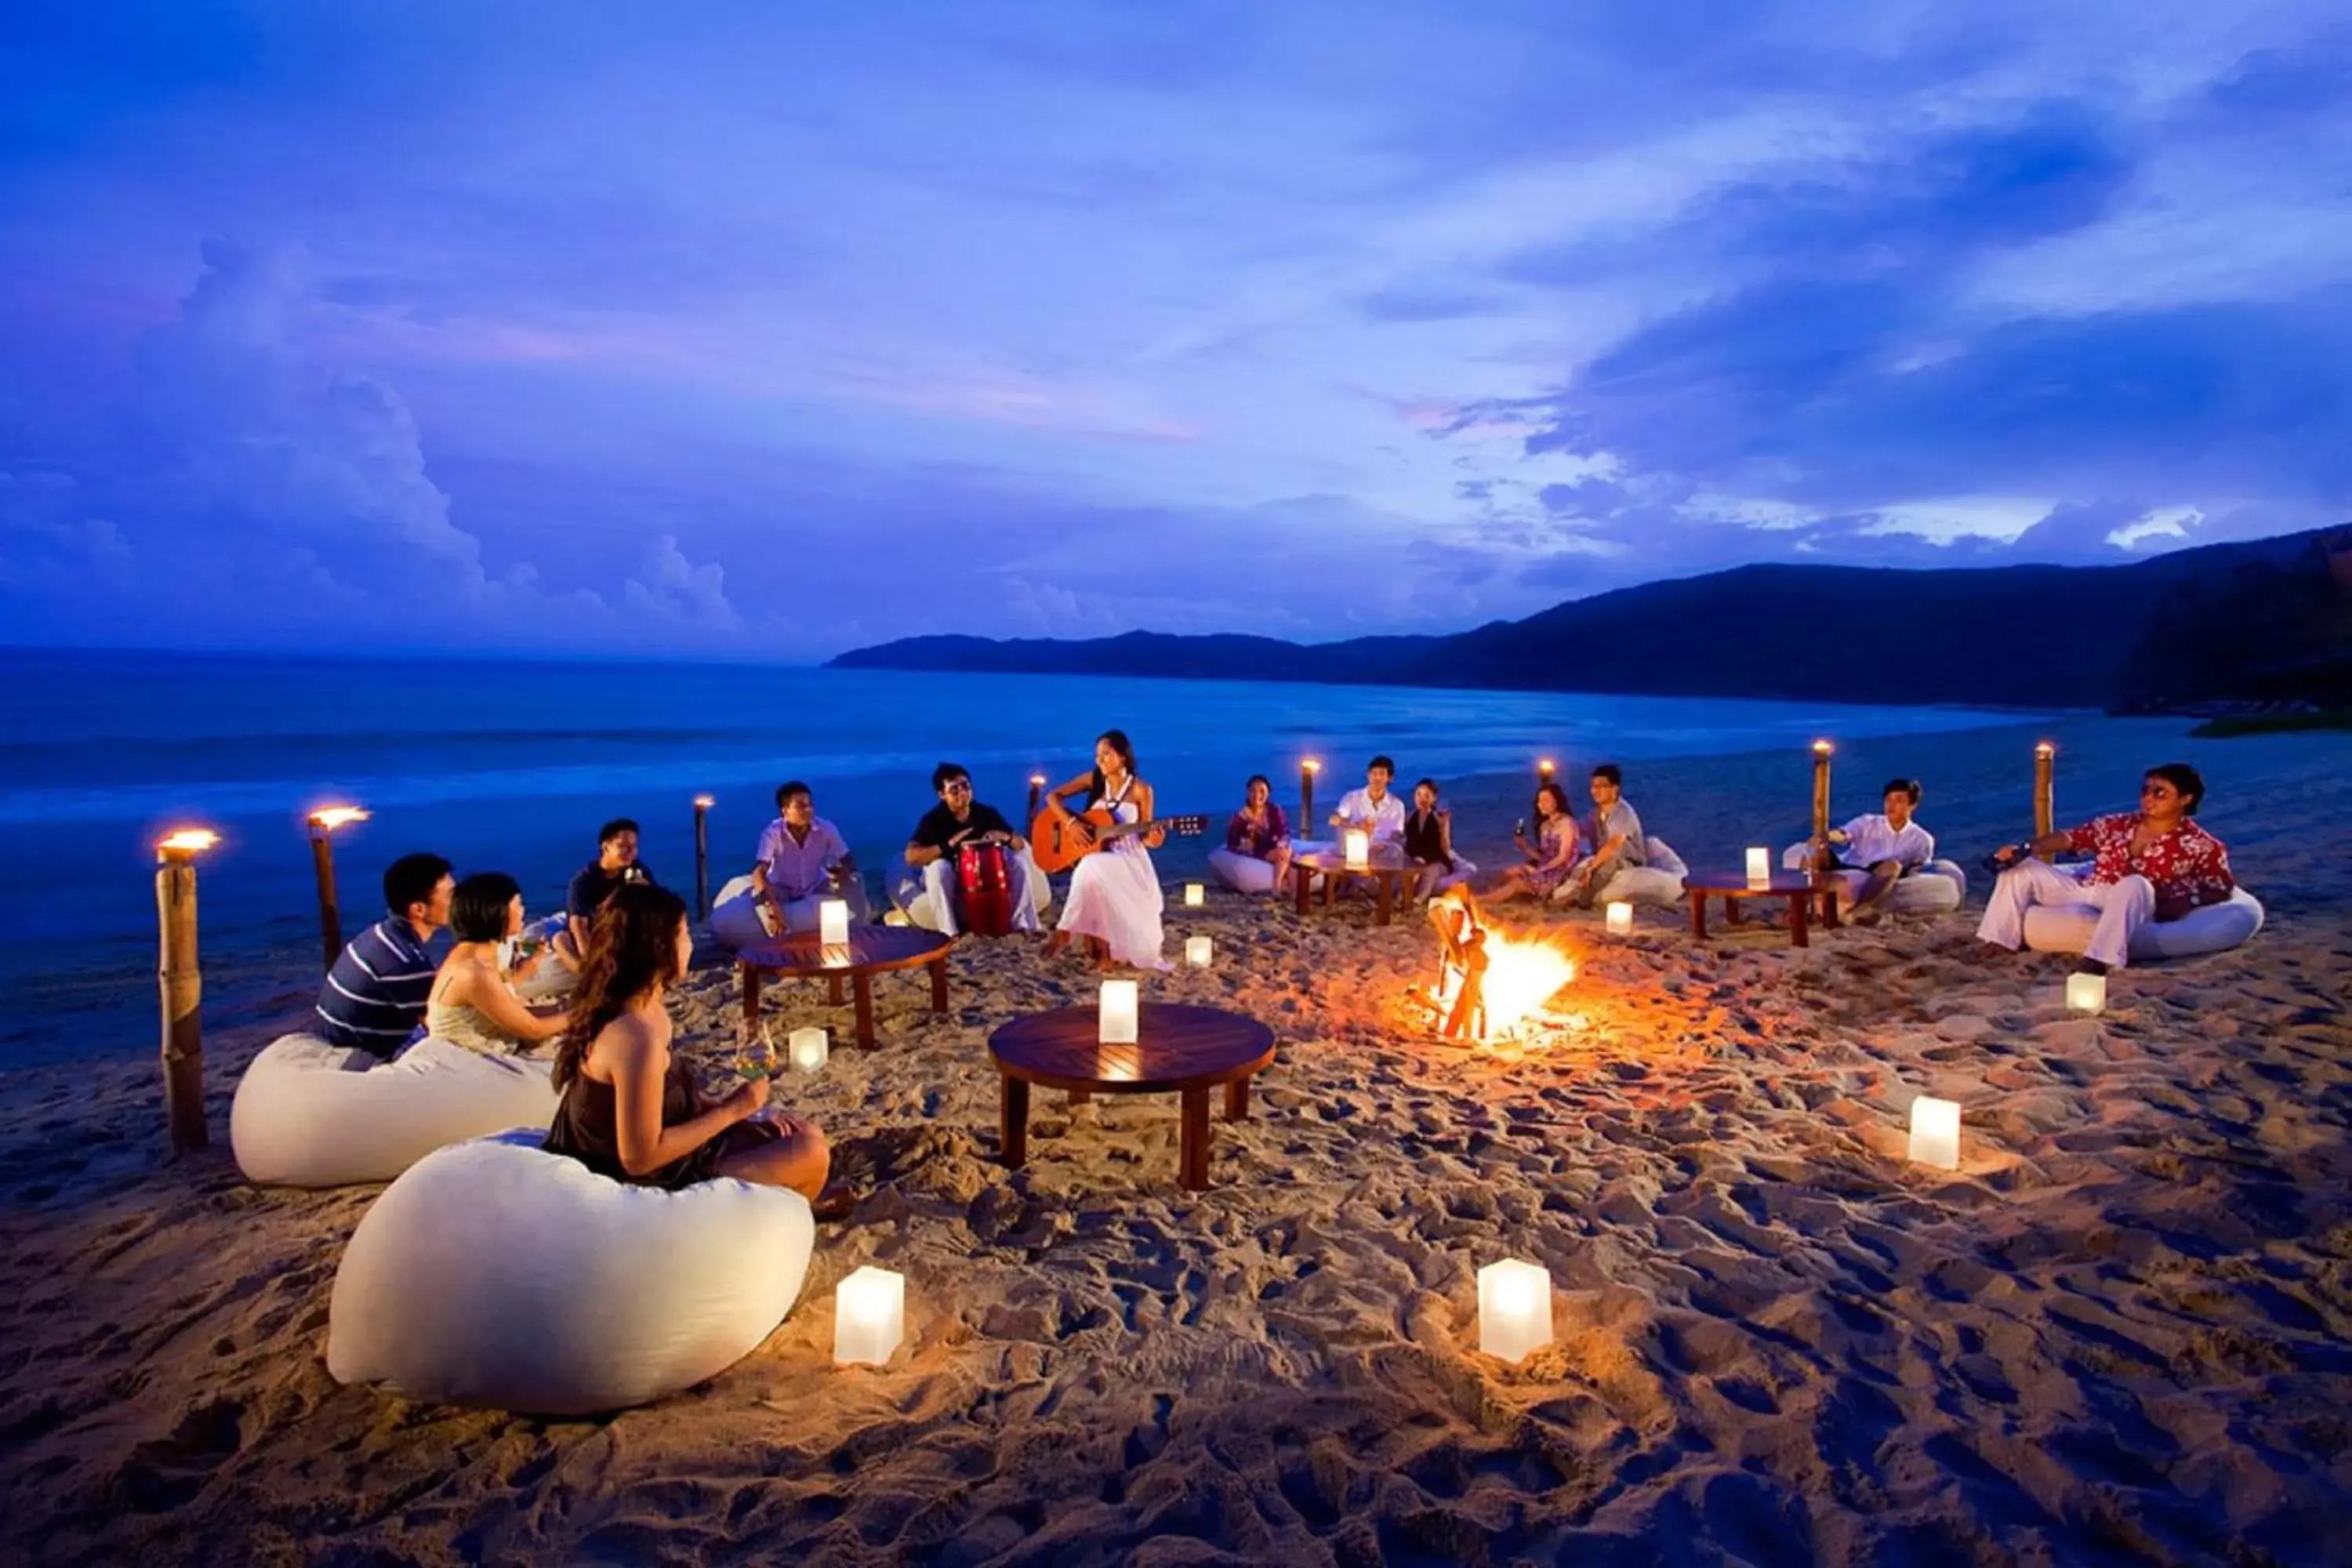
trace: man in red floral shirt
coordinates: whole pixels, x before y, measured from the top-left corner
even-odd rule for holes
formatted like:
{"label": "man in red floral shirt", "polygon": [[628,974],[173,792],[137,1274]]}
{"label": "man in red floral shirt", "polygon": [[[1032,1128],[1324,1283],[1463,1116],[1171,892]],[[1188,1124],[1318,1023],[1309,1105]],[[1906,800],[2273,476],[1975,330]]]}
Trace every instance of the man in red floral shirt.
{"label": "man in red floral shirt", "polygon": [[[2223,844],[2191,820],[2205,791],[2200,774],[2187,763],[2166,763],[2145,774],[2138,812],[2113,814],[2037,839],[1998,879],[1978,933],[1980,939],[2015,952],[2021,945],[2025,910],[2037,904],[2089,905],[2101,912],[2083,965],[2095,973],[2126,967],[2132,937],[2147,921],[2178,920],[2198,906],[2228,901],[2235,886]],[[2066,851],[2093,854],[2093,867],[2080,878],[2049,865],[2047,858]]]}

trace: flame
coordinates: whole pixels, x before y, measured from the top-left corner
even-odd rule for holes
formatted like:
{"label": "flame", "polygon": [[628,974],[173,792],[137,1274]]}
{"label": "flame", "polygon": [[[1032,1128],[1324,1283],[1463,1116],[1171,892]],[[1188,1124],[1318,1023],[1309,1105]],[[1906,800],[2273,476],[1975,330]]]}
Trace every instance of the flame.
{"label": "flame", "polygon": [[1034,773],[1030,776],[1029,783],[1034,786],[1042,786],[1047,783],[1045,775],[1039,773]]}
{"label": "flame", "polygon": [[715,804],[715,796],[707,794],[695,796],[692,804],[698,808],[708,809]]}
{"label": "flame", "polygon": [[211,849],[220,842],[220,836],[212,830],[198,828],[179,828],[157,842],[158,851],[179,854],[192,854]]}
{"label": "flame", "polygon": [[2049,758],[2054,755],[2055,747],[2053,743],[2046,742],[2036,743],[2034,752],[2037,758]]}
{"label": "flame", "polygon": [[1552,773],[1555,770],[1556,765],[1553,758],[1546,757],[1538,760],[1538,765],[1539,772],[1547,775]]}
{"label": "flame", "polygon": [[352,805],[333,805],[316,809],[310,814],[309,820],[311,824],[330,831],[353,822],[369,819],[373,815],[370,811]]}
{"label": "flame", "polygon": [[[1484,931],[1483,951],[1486,962],[1481,994],[1484,1014],[1482,1039],[1491,1041],[1506,1037],[1577,977],[1577,961],[1571,952],[1555,937],[1515,935],[1482,912],[1475,917],[1478,929]],[[1451,1009],[1464,982],[1460,972],[1449,970],[1430,994],[1442,1019]]]}
{"label": "flame", "polygon": [[1308,773],[1318,773],[1322,764],[1318,759],[1308,758],[1302,761],[1302,769]]}
{"label": "flame", "polygon": [[1828,756],[1833,751],[1832,742],[1826,739],[1815,740],[1812,745],[1812,750],[1817,756]]}

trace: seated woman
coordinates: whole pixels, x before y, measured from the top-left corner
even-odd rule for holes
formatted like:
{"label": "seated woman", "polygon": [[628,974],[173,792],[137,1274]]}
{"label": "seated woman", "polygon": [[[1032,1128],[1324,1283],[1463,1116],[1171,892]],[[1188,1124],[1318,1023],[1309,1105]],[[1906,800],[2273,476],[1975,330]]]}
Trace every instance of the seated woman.
{"label": "seated woman", "polygon": [[1527,837],[1524,820],[1515,830],[1514,841],[1525,858],[1524,863],[1507,868],[1494,890],[1486,896],[1489,901],[1505,901],[1522,897],[1546,898],[1569,877],[1576,861],[1579,838],[1575,821],[1570,812],[1562,787],[1549,782],[1538,788],[1535,799],[1537,837],[1532,845]]}
{"label": "seated woman", "polygon": [[1882,792],[1883,814],[1864,814],[1813,839],[1817,870],[1860,870],[1868,876],[1844,912],[1844,918],[1864,924],[1875,920],[1884,910],[1881,901],[1901,878],[1912,874],[1935,858],[1936,840],[1913,816],[1922,795],[1922,787],[1917,780],[1901,776],[1887,782]]}
{"label": "seated woman", "polygon": [[[2000,873],[1978,933],[1979,939],[2014,952],[2023,943],[2025,911],[2035,904],[2089,905],[2101,911],[2081,968],[2095,973],[2126,967],[2132,936],[2147,922],[2178,920],[2198,907],[2229,900],[2235,885],[2223,843],[2191,820],[2206,792],[2201,775],[2189,764],[2174,763],[2152,768],[2144,777],[2139,811],[2103,816],[2068,830],[2045,835],[1999,858],[2008,867]],[[2049,865],[2047,858],[2069,850],[2095,857],[2088,874],[2079,878]]]}
{"label": "seated woman", "polygon": [[1281,807],[1271,801],[1271,784],[1265,775],[1253,775],[1245,785],[1245,804],[1230,820],[1224,847],[1212,851],[1208,858],[1211,868],[1225,885],[1244,892],[1278,892],[1287,873],[1293,851],[1288,821]]}
{"label": "seated woman", "polygon": [[[720,1100],[699,1094],[689,1072],[672,1054],[673,1024],[665,1005],[667,991],[683,977],[691,957],[692,939],[686,906],[675,894],[649,883],[617,888],[593,921],[571,1017],[555,1061],[553,1082],[562,1098],[543,1146],[617,1181],[674,1189],[720,1176],[793,1188],[815,1203],[824,1190],[831,1159],[825,1139],[812,1123],[788,1114],[753,1121],[771,1092],[766,1078],[750,1079]],[[816,1205],[820,1219],[847,1206],[836,1201]]]}
{"label": "seated woman", "polygon": [[1439,806],[1440,790],[1433,779],[1423,778],[1412,788],[1414,809],[1406,817],[1401,839],[1406,858],[1420,864],[1412,896],[1416,900],[1425,900],[1450,887],[1465,884],[1477,868],[1472,862],[1454,853],[1451,839],[1451,811]]}
{"label": "seated woman", "polygon": [[[1057,956],[1075,937],[1082,937],[1100,969],[1119,963],[1154,970],[1171,967],[1161,959],[1163,897],[1150,855],[1150,842],[1160,832],[1125,833],[1081,858],[1074,868],[1061,918],[1043,953],[1048,961]],[[1055,788],[1045,797],[1047,809],[1084,840],[1094,843],[1097,830],[1064,804],[1068,796],[1083,795],[1082,812],[1106,806],[1118,824],[1129,828],[1150,823],[1154,817],[1152,787],[1136,775],[1133,748],[1123,732],[1114,729],[1097,738],[1095,768]]]}
{"label": "seated woman", "polygon": [[540,1013],[523,1005],[509,987],[509,979],[527,979],[545,959],[544,952],[534,952],[509,973],[499,967],[499,947],[522,931],[525,911],[518,882],[501,872],[474,873],[456,885],[451,896],[449,923],[457,942],[439,968],[427,997],[425,1020],[428,1036],[491,1056],[523,1053],[562,1034],[566,1022],[560,1012]]}

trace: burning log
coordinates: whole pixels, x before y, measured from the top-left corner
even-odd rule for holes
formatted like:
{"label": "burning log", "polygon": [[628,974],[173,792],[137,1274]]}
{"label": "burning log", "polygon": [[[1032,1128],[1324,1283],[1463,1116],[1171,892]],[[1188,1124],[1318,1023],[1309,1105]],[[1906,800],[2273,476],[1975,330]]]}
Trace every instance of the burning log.
{"label": "burning log", "polygon": [[1430,900],[1427,912],[1440,941],[1439,979],[1433,994],[1441,1037],[1481,1042],[1505,1035],[1525,1017],[1538,1010],[1575,977],[1576,961],[1560,944],[1543,938],[1513,937],[1484,913],[1468,889],[1456,887]]}

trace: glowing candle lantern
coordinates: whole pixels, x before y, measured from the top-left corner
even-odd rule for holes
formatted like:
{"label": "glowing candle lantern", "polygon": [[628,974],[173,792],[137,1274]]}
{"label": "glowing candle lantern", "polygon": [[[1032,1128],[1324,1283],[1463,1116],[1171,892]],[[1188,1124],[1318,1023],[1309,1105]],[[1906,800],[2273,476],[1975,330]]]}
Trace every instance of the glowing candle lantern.
{"label": "glowing candle lantern", "polygon": [[1351,869],[1363,869],[1369,866],[1370,835],[1362,830],[1351,829],[1344,834],[1345,865]]}
{"label": "glowing candle lantern", "polygon": [[2090,1015],[2098,1015],[2104,1012],[2106,1001],[2106,977],[2103,974],[2078,973],[2067,976],[2065,991],[2066,1005],[2070,1011]]}
{"label": "glowing candle lantern", "polygon": [[887,1363],[904,1340],[904,1276],[893,1271],[865,1265],[844,1279],[835,1289],[836,1321],[834,1359],[836,1364]]}
{"label": "glowing candle lantern", "polygon": [[1606,905],[1606,929],[1609,934],[1618,936],[1630,935],[1633,927],[1633,907],[1629,901],[1616,900]]}
{"label": "glowing candle lantern", "polygon": [[1480,1352],[1512,1363],[1552,1342],[1551,1295],[1549,1270],[1540,1266],[1515,1259],[1504,1259],[1478,1269]]}
{"label": "glowing candle lantern", "polygon": [[1196,882],[1189,882],[1184,885],[1183,895],[1184,905],[1189,908],[1199,908],[1203,906],[1205,901],[1205,890],[1202,884]]}
{"label": "glowing candle lantern", "polygon": [[1206,936],[1194,936],[1187,938],[1185,944],[1185,956],[1187,964],[1193,967],[1206,968],[1210,966],[1213,959],[1213,940]]}
{"label": "glowing candle lantern", "polygon": [[1948,1170],[1957,1170],[1959,1163],[1960,1106],[1956,1102],[1922,1095],[1913,1100],[1910,1113],[1909,1156],[1913,1161]]}
{"label": "glowing candle lantern", "polygon": [[826,946],[846,945],[849,941],[849,910],[845,900],[827,899],[819,903],[820,942]]}
{"label": "glowing candle lantern", "polygon": [[1135,1044],[1139,1037],[1139,987],[1135,980],[1105,980],[1100,986],[1098,1008],[1098,1041],[1102,1044]]}
{"label": "glowing candle lantern", "polygon": [[793,1029],[788,1036],[788,1058],[793,1070],[803,1074],[815,1074],[824,1068],[828,1058],[828,1032],[825,1028],[811,1026]]}
{"label": "glowing candle lantern", "polygon": [[1750,847],[1746,853],[1747,877],[1749,881],[1760,883],[1769,881],[1771,874],[1769,850],[1761,847]]}

